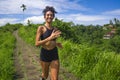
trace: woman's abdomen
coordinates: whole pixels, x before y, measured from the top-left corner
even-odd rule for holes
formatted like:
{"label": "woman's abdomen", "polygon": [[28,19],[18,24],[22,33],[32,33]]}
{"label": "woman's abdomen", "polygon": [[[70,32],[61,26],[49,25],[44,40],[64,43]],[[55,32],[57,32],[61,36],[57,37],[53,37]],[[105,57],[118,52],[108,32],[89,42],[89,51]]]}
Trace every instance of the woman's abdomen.
{"label": "woman's abdomen", "polygon": [[54,41],[49,41],[44,44],[43,47],[44,48],[48,50],[50,50],[56,47],[56,41],[52,40]]}

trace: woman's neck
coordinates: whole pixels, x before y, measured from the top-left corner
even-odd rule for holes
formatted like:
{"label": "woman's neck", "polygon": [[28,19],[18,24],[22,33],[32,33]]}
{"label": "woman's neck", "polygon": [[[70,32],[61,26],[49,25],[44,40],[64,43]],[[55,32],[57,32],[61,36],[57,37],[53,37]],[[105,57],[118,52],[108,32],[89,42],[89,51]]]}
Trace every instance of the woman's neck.
{"label": "woman's neck", "polygon": [[52,24],[49,23],[45,23],[45,26],[50,29],[52,28]]}

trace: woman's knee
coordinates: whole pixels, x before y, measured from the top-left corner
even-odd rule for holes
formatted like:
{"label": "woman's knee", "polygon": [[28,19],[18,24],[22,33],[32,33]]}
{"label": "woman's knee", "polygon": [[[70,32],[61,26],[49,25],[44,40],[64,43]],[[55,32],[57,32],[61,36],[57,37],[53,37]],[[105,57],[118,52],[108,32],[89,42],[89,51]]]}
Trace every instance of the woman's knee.
{"label": "woman's knee", "polygon": [[52,61],[51,66],[52,67],[58,68],[59,66],[60,65],[58,60],[54,61]]}
{"label": "woman's knee", "polygon": [[53,77],[52,75],[51,80],[58,80],[58,77],[54,76]]}
{"label": "woman's knee", "polygon": [[45,79],[49,78],[48,77],[48,73],[42,73],[42,77]]}

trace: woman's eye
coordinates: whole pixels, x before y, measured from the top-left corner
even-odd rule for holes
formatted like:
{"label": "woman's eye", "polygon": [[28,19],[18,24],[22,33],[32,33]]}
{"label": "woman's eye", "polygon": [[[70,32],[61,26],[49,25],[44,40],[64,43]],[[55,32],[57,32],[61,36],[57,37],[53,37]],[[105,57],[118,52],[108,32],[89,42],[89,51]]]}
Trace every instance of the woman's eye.
{"label": "woman's eye", "polygon": [[47,16],[54,16],[52,14],[48,14]]}

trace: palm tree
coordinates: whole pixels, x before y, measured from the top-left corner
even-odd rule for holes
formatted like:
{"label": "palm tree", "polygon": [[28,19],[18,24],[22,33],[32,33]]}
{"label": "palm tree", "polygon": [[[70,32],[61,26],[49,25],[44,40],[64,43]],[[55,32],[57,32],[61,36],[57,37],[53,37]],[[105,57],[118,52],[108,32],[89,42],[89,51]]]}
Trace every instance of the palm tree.
{"label": "palm tree", "polygon": [[23,14],[23,21],[24,19],[24,12],[26,9],[26,5],[23,4],[19,7],[22,8]]}

